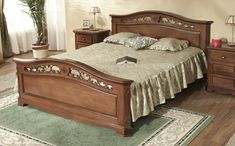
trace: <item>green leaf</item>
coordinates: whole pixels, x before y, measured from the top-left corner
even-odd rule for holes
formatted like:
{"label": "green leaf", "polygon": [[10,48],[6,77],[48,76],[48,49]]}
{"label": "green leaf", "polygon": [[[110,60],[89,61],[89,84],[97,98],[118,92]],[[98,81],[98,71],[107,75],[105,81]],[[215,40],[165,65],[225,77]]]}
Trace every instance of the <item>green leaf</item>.
{"label": "green leaf", "polygon": [[47,31],[47,27],[45,13],[45,0],[19,0],[21,5],[29,8],[29,10],[28,12],[24,10],[23,11],[31,17],[33,21],[37,34],[37,40],[36,45],[38,45],[47,44],[48,40]]}

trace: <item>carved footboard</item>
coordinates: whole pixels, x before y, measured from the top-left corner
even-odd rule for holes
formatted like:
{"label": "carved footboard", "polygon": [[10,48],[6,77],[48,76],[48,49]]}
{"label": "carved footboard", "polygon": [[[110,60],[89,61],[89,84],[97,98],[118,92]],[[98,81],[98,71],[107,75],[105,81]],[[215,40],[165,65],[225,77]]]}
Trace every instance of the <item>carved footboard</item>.
{"label": "carved footboard", "polygon": [[130,88],[131,80],[126,80],[107,75],[92,68],[82,63],[69,60],[46,59],[36,60],[14,59],[17,65],[17,70],[19,90],[19,97],[18,104],[22,106],[29,105],[44,111],[56,114],[66,118],[82,122],[110,128],[114,129],[120,134],[125,136],[129,134],[131,130],[130,101]]}

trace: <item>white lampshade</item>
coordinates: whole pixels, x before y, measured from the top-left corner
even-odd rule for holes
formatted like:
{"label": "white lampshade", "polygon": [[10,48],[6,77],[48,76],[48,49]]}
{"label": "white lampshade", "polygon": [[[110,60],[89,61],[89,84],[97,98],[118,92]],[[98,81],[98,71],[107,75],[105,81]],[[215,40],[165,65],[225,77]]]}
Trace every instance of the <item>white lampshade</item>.
{"label": "white lampshade", "polygon": [[90,13],[95,13],[93,14],[100,13],[101,12],[99,7],[92,7],[91,6]]}
{"label": "white lampshade", "polygon": [[230,24],[235,25],[235,15],[231,15],[227,17],[229,18],[226,19],[226,24]]}
{"label": "white lampshade", "polygon": [[232,26],[232,42],[230,42],[229,41],[228,46],[232,46],[230,47],[235,46],[234,39],[234,33],[235,19],[235,15],[229,15],[225,22],[227,24],[231,24]]}

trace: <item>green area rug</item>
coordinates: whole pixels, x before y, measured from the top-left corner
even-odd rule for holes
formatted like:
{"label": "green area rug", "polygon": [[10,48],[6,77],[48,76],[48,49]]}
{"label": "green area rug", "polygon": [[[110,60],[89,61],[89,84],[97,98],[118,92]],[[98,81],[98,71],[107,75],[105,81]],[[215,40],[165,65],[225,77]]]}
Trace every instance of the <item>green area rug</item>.
{"label": "green area rug", "polygon": [[197,134],[211,122],[212,117],[208,115],[198,113],[177,108],[172,108],[163,106],[159,106],[151,115],[142,118],[132,124],[135,132],[131,137],[122,137],[116,134],[113,130],[105,128],[93,126],[69,120],[28,107],[21,107],[16,105],[18,94],[12,94],[0,98],[0,145],[12,146],[13,145],[47,145],[70,146],[117,146],[158,145],[160,146],[165,145],[169,146],[178,145],[188,145]]}

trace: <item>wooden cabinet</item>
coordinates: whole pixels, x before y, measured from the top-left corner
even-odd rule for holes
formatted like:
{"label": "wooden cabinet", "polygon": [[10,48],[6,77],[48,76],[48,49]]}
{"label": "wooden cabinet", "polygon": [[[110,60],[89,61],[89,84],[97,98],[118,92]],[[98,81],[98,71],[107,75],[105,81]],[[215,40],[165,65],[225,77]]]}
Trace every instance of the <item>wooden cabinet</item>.
{"label": "wooden cabinet", "polygon": [[75,48],[78,49],[82,47],[88,46],[92,44],[102,42],[104,38],[106,38],[109,34],[110,30],[102,29],[95,31],[79,29],[77,29],[73,31],[75,34]]}
{"label": "wooden cabinet", "polygon": [[219,48],[211,47],[207,47],[208,59],[208,85],[207,90],[210,91],[215,91],[223,93],[229,93],[235,95],[235,47],[228,47],[227,45],[223,45],[223,46]]}

